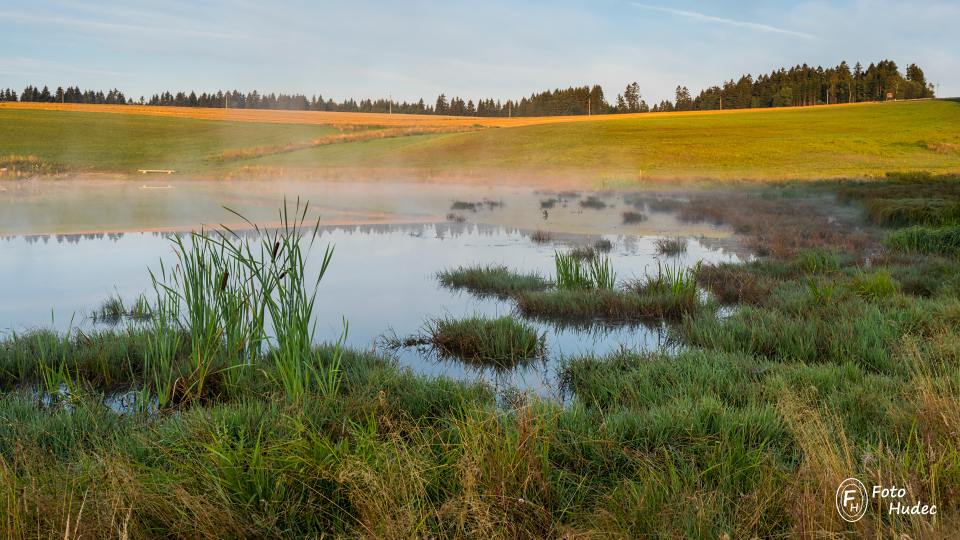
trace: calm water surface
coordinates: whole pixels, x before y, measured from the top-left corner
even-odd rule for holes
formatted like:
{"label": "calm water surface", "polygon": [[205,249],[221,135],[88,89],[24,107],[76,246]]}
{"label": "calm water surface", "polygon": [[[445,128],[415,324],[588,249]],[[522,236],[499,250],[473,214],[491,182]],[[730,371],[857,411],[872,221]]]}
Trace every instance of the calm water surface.
{"label": "calm water surface", "polygon": [[[321,284],[317,309],[317,339],[332,342],[342,333],[342,318],[349,320],[348,346],[364,349],[373,348],[380,335],[414,335],[431,317],[498,316],[514,313],[511,302],[484,298],[442,288],[435,277],[438,270],[464,265],[499,263],[521,271],[533,271],[552,276],[554,250],[605,238],[612,242],[611,260],[621,281],[657,271],[656,237],[625,235],[559,235],[548,245],[532,242],[527,231],[490,225],[437,223],[429,224],[343,226],[323,228],[311,261],[314,269],[326,244],[336,247],[332,264]],[[158,268],[161,257],[168,263],[174,258],[168,234],[140,232],[118,234],[15,236],[0,239],[0,333],[52,326],[58,329],[95,327],[88,314],[112,293],[129,301],[150,290],[148,268]],[[482,378],[501,388],[512,387],[531,389],[545,395],[554,393],[557,362],[563,356],[607,352],[623,347],[635,350],[654,349],[664,341],[663,328],[627,327],[581,331],[538,324],[547,335],[548,360],[505,372],[481,370],[455,362],[439,360],[414,349],[402,349],[396,353],[399,362],[421,374],[449,376],[462,379]],[[691,237],[686,254],[665,263],[691,265],[697,262],[736,261],[740,256]]]}

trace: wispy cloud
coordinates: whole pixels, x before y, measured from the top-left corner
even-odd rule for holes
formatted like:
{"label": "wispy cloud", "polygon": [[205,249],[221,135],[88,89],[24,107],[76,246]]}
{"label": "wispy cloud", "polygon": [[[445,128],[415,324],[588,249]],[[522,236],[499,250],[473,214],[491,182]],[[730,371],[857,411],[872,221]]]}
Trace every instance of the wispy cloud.
{"label": "wispy cloud", "polygon": [[220,32],[182,27],[164,27],[130,23],[101,21],[69,17],[37,15],[15,12],[0,12],[0,20],[7,20],[16,22],[37,24],[47,26],[52,25],[70,27],[80,30],[91,32],[111,32],[124,33],[130,35],[161,34],[188,36],[200,38],[239,39],[249,39],[249,37],[242,34]]}
{"label": "wispy cloud", "polygon": [[814,35],[798,31],[782,28],[767,24],[744,21],[710,15],[694,11],[677,9],[634,2],[629,2],[633,6],[644,9],[666,13],[700,21],[716,23],[731,26],[750,29],[763,32],[774,33],[807,39],[815,39]]}

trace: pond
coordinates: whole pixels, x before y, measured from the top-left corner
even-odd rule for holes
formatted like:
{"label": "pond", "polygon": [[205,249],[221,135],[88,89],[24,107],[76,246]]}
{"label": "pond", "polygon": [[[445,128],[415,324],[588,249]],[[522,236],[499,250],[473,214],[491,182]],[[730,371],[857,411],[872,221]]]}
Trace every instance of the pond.
{"label": "pond", "polygon": [[[698,227],[693,230],[676,221],[668,212],[652,212],[620,194],[596,194],[594,199],[607,201],[605,208],[595,209],[579,204],[588,194],[568,195],[551,206],[542,203],[557,196],[531,191],[492,199],[485,192],[457,193],[431,194],[437,201],[429,212],[420,210],[407,218],[421,218],[423,222],[323,225],[311,258],[314,271],[326,245],[335,246],[332,263],[320,286],[316,318],[317,341],[333,341],[341,334],[343,318],[350,322],[346,345],[360,349],[372,349],[383,335],[407,336],[418,332],[428,320],[440,317],[497,316],[515,314],[511,301],[478,297],[442,287],[435,276],[439,271],[459,266],[501,264],[518,271],[554,275],[554,252],[604,239],[611,243],[609,256],[620,282],[657,271],[658,260],[670,265],[692,266],[698,262],[740,261],[744,256],[726,230]],[[148,268],[158,269],[161,258],[169,265],[174,256],[168,232],[7,235],[0,242],[0,334],[50,326],[60,329],[100,327],[89,316],[108,296],[118,295],[129,303],[142,293],[152,291]],[[504,371],[484,370],[437,358],[412,348],[395,351],[398,362],[425,376],[441,375],[467,380],[482,379],[500,388],[518,388],[546,395],[555,394],[558,361],[565,356],[610,352],[619,349],[650,350],[665,344],[665,327],[634,326],[573,328],[535,322],[546,335],[547,360]],[[656,239],[676,235],[688,238],[686,251],[674,257],[657,256]],[[494,201],[449,217],[443,216],[462,197],[466,201]],[[644,215],[642,222],[624,224],[623,211],[638,207]],[[526,226],[533,215],[541,234]],[[150,222],[150,228],[160,228],[161,222]],[[221,209],[220,219],[230,216]]]}

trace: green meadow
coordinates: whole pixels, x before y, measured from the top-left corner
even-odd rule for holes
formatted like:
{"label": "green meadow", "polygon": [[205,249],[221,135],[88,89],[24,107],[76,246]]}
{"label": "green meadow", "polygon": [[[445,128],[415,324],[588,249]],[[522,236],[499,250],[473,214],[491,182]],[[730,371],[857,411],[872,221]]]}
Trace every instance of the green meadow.
{"label": "green meadow", "polygon": [[[139,168],[166,168],[188,173],[219,175],[245,167],[294,169],[307,172],[351,170],[376,174],[400,173],[412,177],[501,174],[578,176],[588,180],[697,178],[770,180],[876,176],[892,171],[923,170],[939,174],[960,171],[960,101],[934,100],[785,109],[722,111],[688,114],[657,114],[511,127],[491,127],[463,132],[419,134],[415,129],[379,138],[373,133],[387,129],[372,124],[363,126],[371,135],[318,145],[310,143],[339,132],[336,127],[221,121],[136,115],[10,109],[0,110],[0,155],[33,155],[67,170],[131,172]],[[224,161],[224,153],[235,156]]]}

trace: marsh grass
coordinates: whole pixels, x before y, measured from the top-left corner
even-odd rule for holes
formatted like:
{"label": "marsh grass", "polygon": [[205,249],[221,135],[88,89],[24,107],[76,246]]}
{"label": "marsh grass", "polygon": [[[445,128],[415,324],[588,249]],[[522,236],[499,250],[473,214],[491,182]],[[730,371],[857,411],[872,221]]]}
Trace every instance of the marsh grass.
{"label": "marsh grass", "polygon": [[607,204],[602,200],[598,197],[594,195],[590,195],[584,199],[580,200],[579,204],[581,208],[586,208],[596,210],[601,210],[606,208]]}
{"label": "marsh grass", "polygon": [[535,273],[523,274],[512,272],[507,267],[500,265],[490,265],[488,266],[460,267],[438,273],[438,279],[443,286],[454,289],[466,289],[477,295],[492,295],[505,298],[525,290],[542,290],[553,286],[552,282]]}
{"label": "marsh grass", "polygon": [[478,203],[466,201],[458,201],[453,202],[451,206],[451,210],[461,210],[459,211],[467,210],[475,212],[479,205]]}
{"label": "marsh grass", "polygon": [[436,319],[429,321],[425,326],[421,342],[428,343],[440,356],[454,358],[473,365],[507,368],[523,363],[542,358],[545,352],[545,336],[532,325],[509,317],[490,319],[482,317],[473,317],[464,319]]}
{"label": "marsh grass", "polygon": [[658,254],[668,256],[675,256],[686,252],[688,243],[687,239],[682,237],[677,237],[673,238],[662,238],[658,239],[654,242],[655,248]]}
{"label": "marsh grass", "polygon": [[704,288],[708,290],[723,304],[733,304],[742,303],[759,305],[767,299],[778,283],[777,277],[766,274],[755,270],[756,263],[748,264],[722,263],[702,265],[698,277],[698,281]]}
{"label": "marsh grass", "polygon": [[949,200],[945,199],[912,198],[908,199],[883,199],[877,198],[864,201],[865,210],[870,221],[878,225],[893,226],[923,225],[940,227],[960,224],[960,199]]}
{"label": "marsh grass", "polygon": [[[192,376],[192,334],[181,324],[190,316],[179,296],[159,286],[148,325],[95,334],[34,332],[3,337],[0,351],[0,538],[271,538],[275,537],[700,538],[941,538],[960,530],[960,379],[960,302],[955,259],[862,246],[876,255],[860,267],[842,246],[856,243],[840,237],[836,247],[819,238],[744,264],[704,265],[692,276],[681,267],[665,267],[627,290],[543,290],[517,293],[517,304],[559,317],[664,315],[698,283],[740,305],[718,318],[705,303],[694,313],[677,309],[679,324],[667,327],[682,347],[672,351],[627,351],[562,359],[560,379],[568,398],[563,404],[530,396],[502,405],[488,385],[415,375],[388,358],[331,344],[312,348],[306,359],[334,376],[330,383],[309,382],[296,401],[280,381],[268,322],[256,340],[226,338],[259,334],[220,322],[222,341],[246,346],[252,367],[228,371],[246,374],[230,384],[216,371],[203,399],[182,400],[158,414],[117,414],[105,406],[101,390],[151,366],[172,368],[175,387]],[[542,345],[542,334],[523,321],[478,318],[433,320],[427,327],[459,351],[506,365]],[[908,503],[937,504],[937,516],[890,516],[876,505],[855,525],[840,520],[833,502],[838,483],[849,476],[877,485],[906,487]],[[276,244],[243,243],[224,232],[231,245],[251,249],[256,271],[271,277]],[[213,273],[225,291],[246,282],[245,269],[229,266],[231,276]],[[60,402],[40,400],[29,382],[60,393]],[[312,295],[313,275],[299,280],[293,298]],[[212,306],[237,306],[214,293]],[[311,227],[302,227],[305,251]],[[823,249],[818,255],[800,255],[805,249]]]}
{"label": "marsh grass", "polygon": [[588,245],[589,246],[578,246],[571,249],[568,253],[569,256],[581,261],[589,261],[594,259],[597,255],[597,250]]}
{"label": "marsh grass", "polygon": [[558,289],[567,290],[614,289],[616,281],[616,274],[612,267],[609,258],[596,256],[586,261],[568,253],[555,252],[556,285]]}
{"label": "marsh grass", "polygon": [[657,323],[663,320],[678,320],[687,314],[696,314],[702,306],[697,302],[691,303],[688,299],[668,293],[661,292],[642,294],[629,290],[607,289],[566,289],[535,292],[523,292],[516,296],[517,308],[523,316],[546,321],[575,324],[592,321],[601,321],[620,324],[638,323]]}
{"label": "marsh grass", "polygon": [[542,244],[549,243],[553,238],[551,232],[541,230],[537,230],[530,234],[530,240],[537,244]]}
{"label": "marsh grass", "polygon": [[152,309],[145,295],[140,294],[129,308],[125,304],[119,295],[112,295],[102,302],[98,308],[91,312],[90,316],[93,321],[98,323],[117,324],[124,320],[131,320],[137,322],[141,322],[149,320],[152,316]]}
{"label": "marsh grass", "polygon": [[960,253],[960,226],[955,226],[939,228],[934,228],[922,226],[913,226],[895,230],[886,237],[886,245],[895,250],[911,253],[941,255],[955,257]]}
{"label": "marsh grass", "polygon": [[622,220],[623,224],[634,224],[643,222],[648,219],[646,215],[642,213],[633,211],[627,211],[622,213]]}
{"label": "marsh grass", "polygon": [[611,251],[613,247],[613,243],[609,240],[605,239],[598,239],[593,243],[593,247],[596,251],[600,252],[607,253]]}

